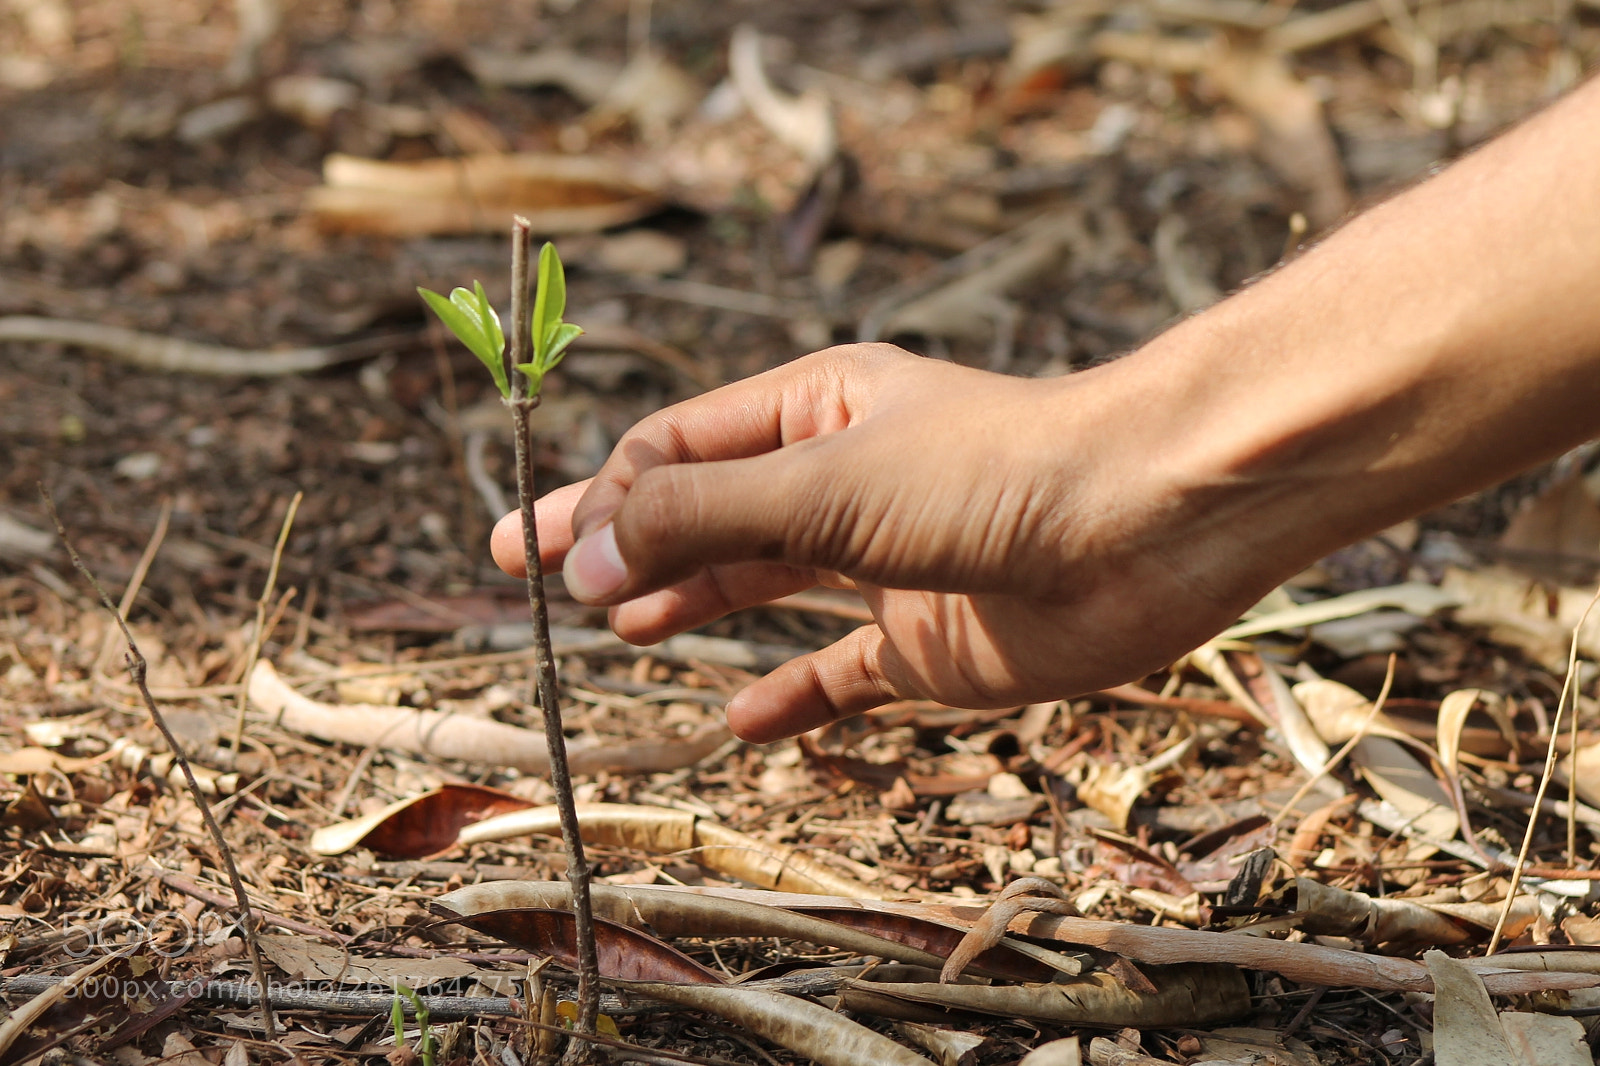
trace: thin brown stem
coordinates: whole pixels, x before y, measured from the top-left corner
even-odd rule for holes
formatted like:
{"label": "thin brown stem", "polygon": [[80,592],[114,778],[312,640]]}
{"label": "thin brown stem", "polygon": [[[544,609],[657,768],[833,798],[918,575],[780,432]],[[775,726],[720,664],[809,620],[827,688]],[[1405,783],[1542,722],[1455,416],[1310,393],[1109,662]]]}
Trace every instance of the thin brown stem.
{"label": "thin brown stem", "polygon": [[[531,242],[528,222],[518,218],[513,227],[513,250],[510,363],[507,369],[511,383],[518,496],[521,511],[530,610],[533,622],[536,669],[535,691],[543,716],[549,753],[550,774],[567,854],[578,960],[578,1014],[574,1030],[587,1036],[594,1033],[598,1014],[599,976],[590,893],[590,874],[580,834],[563,733],[556,667],[551,642],[535,514],[534,465],[530,416],[540,397],[528,395],[528,379],[514,367],[530,361],[529,259]],[[568,1045],[565,1062],[587,1061],[593,1054],[588,1042],[576,1039]]]}
{"label": "thin brown stem", "polygon": [[76,551],[47,489],[40,483],[39,490],[45,506],[74,567],[93,588],[103,606],[112,614],[126,642],[129,672],[153,722],[162,735],[184,777],[188,789],[212,838],[233,890],[239,922],[257,986],[263,990],[262,1017],[264,1031],[268,1041],[276,1039],[275,1027],[265,991],[268,987],[257,938],[257,923],[231,850],[180,744],[161,713],[147,684],[148,665],[137,644],[125,619],[106,591]]}

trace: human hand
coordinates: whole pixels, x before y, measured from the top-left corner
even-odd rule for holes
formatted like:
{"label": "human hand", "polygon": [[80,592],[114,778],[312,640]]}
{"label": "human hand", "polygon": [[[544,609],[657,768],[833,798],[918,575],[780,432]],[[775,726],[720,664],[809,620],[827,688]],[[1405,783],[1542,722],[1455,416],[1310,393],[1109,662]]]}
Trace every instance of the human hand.
{"label": "human hand", "polygon": [[[898,698],[924,697],[959,706],[990,707],[1061,697],[1131,680],[1168,663],[1238,616],[1273,578],[1211,597],[1186,564],[1182,465],[1149,453],[1161,437],[1136,431],[1138,404],[1127,408],[1117,365],[1051,381],[1011,378],[917,357],[886,345],[851,345],[825,351],[654,414],[629,431],[595,479],[553,492],[538,503],[539,541],[546,568],[564,564],[568,590],[582,602],[610,605],[613,630],[642,645],[815,584],[854,582],[877,619],[827,649],[789,662],[735,696],[727,711],[733,731],[754,742],[777,740]],[[524,573],[520,516],[514,512],[498,524],[491,543],[496,561],[512,574]]]}

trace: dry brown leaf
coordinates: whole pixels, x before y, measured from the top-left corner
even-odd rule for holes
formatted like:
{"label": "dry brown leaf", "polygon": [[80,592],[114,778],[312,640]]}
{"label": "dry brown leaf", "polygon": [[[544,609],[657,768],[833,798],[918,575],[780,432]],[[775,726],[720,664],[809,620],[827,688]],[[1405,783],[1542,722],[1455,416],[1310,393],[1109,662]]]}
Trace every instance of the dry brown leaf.
{"label": "dry brown leaf", "polygon": [[713,1014],[825,1066],[859,1066],[866,1062],[879,1066],[927,1066],[930,1060],[840,1014],[805,999],[758,990],[724,986],[662,984],[650,982],[613,982],[619,989]]}
{"label": "dry brown leaf", "polygon": [[1145,762],[1134,766],[1120,767],[1105,763],[1095,763],[1090,766],[1084,781],[1077,789],[1078,800],[1109,818],[1118,831],[1125,831],[1134,804],[1162,774],[1182,760],[1192,748],[1195,738],[1191,735]]}
{"label": "dry brown leaf", "polygon": [[1368,722],[1373,702],[1354,689],[1333,680],[1317,679],[1296,684],[1292,688],[1293,696],[1303,709],[1322,740],[1329,745],[1340,745],[1356,735],[1365,723],[1364,736],[1387,737],[1406,743],[1412,742],[1412,736],[1385,713],[1381,711]]}
{"label": "dry brown leaf", "polygon": [[480,971],[472,963],[448,957],[422,959],[402,958],[369,958],[352,955],[342,948],[302,936],[279,934],[260,934],[258,938],[263,956],[277,966],[291,979],[311,981],[337,981],[348,984],[372,984],[393,986],[397,981],[415,989],[421,989],[440,982],[475,975]]}
{"label": "dry brown leaf", "polygon": [[514,214],[528,218],[535,233],[554,234],[597,231],[635,221],[660,208],[660,195],[640,176],[596,157],[527,154],[481,155],[403,163],[390,163],[334,154],[324,162],[324,185],[311,191],[307,203],[322,229],[334,232],[405,236],[505,231]]}
{"label": "dry brown leaf", "polygon": [[1499,1021],[1511,1050],[1513,1066],[1593,1066],[1594,1058],[1587,1043],[1584,1027],[1577,1018],[1538,1013],[1505,1011],[1499,1015]]}
{"label": "dry brown leaf", "polygon": [[[1449,795],[1436,777],[1400,744],[1390,738],[1369,736],[1359,741],[1351,753],[1350,760],[1360,771],[1364,779],[1384,801],[1394,807],[1414,830],[1434,840],[1450,840],[1461,830],[1461,821]],[[1416,861],[1426,857],[1415,843],[1407,854]]]}
{"label": "dry brown leaf", "polygon": [[1581,472],[1575,471],[1551,484],[1519,511],[1499,539],[1499,543],[1521,567],[1541,576],[1560,576],[1564,571],[1561,557],[1592,561],[1600,552],[1600,507]]}
{"label": "dry brown leaf", "polygon": [[1505,1066],[1512,1062],[1511,1052],[1482,978],[1459,961],[1438,950],[1429,950],[1423,957],[1434,982],[1434,1052],[1438,1066]]}
{"label": "dry brown leaf", "polygon": [[313,834],[309,847],[316,855],[339,855],[361,844],[382,855],[398,858],[420,858],[444,852],[455,846],[462,828],[498,814],[533,806],[529,801],[505,792],[477,785],[447,784],[420,795],[402,799],[368,815],[321,828]]}
{"label": "dry brown leaf", "polygon": [[1079,1036],[1074,1036],[1050,1041],[1033,1049],[1019,1062],[1017,1066],[1082,1066],[1082,1053]]}
{"label": "dry brown leaf", "polygon": [[[1486,939],[1495,925],[1500,909],[1500,904],[1473,903],[1431,904],[1393,897],[1378,898],[1322,884],[1307,878],[1297,878],[1281,890],[1276,897],[1288,910],[1301,913],[1300,927],[1310,934],[1343,936],[1374,945],[1391,943],[1445,945],[1465,943]],[[1508,919],[1504,935],[1514,940],[1539,917],[1538,900],[1530,895],[1519,895]]]}
{"label": "dry brown leaf", "polygon": [[[764,842],[687,812],[621,804],[578,804],[578,813],[584,840],[656,854],[681,854],[702,866],[758,886],[786,891],[860,898],[878,898],[879,892],[867,885],[832,871],[794,847]],[[514,812],[467,827],[458,838],[464,844],[531,834],[556,835],[560,829],[554,806]]]}
{"label": "dry brown leaf", "polygon": [[[1027,912],[1013,920],[1012,933],[1113,952],[1137,962],[1164,965],[1186,962],[1219,962],[1276,973],[1305,984],[1404,991],[1431,992],[1432,984],[1424,965],[1410,960],[1355,952],[1308,943],[1294,943],[1228,933],[1168,927],[1153,927]],[[660,886],[659,891],[691,892],[708,896],[764,902],[774,906],[828,906],[906,914],[970,928],[983,914],[982,904],[851,899],[819,900],[792,894],[730,888]],[[1600,985],[1600,974],[1556,970],[1564,962],[1547,951],[1528,961],[1529,971],[1517,971],[1516,956],[1506,952],[1488,959],[1467,960],[1467,965],[1481,974],[1492,994],[1514,995],[1553,989],[1584,989]]]}
{"label": "dry brown leaf", "polygon": [[[960,930],[899,915],[877,915],[869,912],[813,912],[666,891],[648,886],[594,885],[592,892],[595,913],[620,923],[641,926],[659,936],[780,937],[936,969],[962,935]],[[534,907],[559,908],[569,905],[570,887],[562,882],[499,881],[464,887],[439,897],[434,904],[460,915]],[[975,967],[991,975],[1023,980],[1047,980],[1052,970],[1008,952],[998,950],[979,957]]]}
{"label": "dry brown leaf", "polygon": [[[597,915],[594,921],[599,970],[602,977],[633,981],[662,981],[680,984],[723,985],[725,979],[662,941],[629,926]],[[555,958],[570,969],[578,968],[574,917],[570,910],[535,908],[484,911],[462,916],[451,908],[435,904],[434,912],[449,918],[452,923],[464,925],[529,951]]]}
{"label": "dry brown leaf", "polygon": [[[1593,589],[1547,585],[1501,566],[1468,570],[1452,567],[1447,570],[1440,587],[1461,600],[1454,619],[1463,624],[1487,627],[1491,639],[1522,649],[1558,676],[1564,676],[1573,630],[1577,629],[1593,596]],[[1600,612],[1593,613],[1578,632],[1578,653],[1589,660],[1600,656]]]}
{"label": "dry brown leaf", "polygon": [[1461,734],[1468,716],[1485,694],[1480,689],[1460,689],[1447,694],[1440,703],[1437,720],[1436,744],[1441,762],[1448,772],[1457,773]]}

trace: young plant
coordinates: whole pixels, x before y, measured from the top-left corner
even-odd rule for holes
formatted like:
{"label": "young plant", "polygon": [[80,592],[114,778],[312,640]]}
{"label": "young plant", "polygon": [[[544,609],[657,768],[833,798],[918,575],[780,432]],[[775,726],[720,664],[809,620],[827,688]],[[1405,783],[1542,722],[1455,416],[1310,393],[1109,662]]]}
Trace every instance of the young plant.
{"label": "young plant", "polygon": [[[420,1063],[420,1066],[436,1066],[438,1041],[431,1029],[429,1012],[418,993],[402,983],[396,982],[392,1001],[391,1018],[396,1051],[391,1055],[391,1062],[396,1066]],[[407,1002],[411,1005],[419,1026],[418,1044],[414,1050],[406,1046],[404,1038],[404,1009]]]}
{"label": "young plant", "polygon": [[566,1061],[579,1061],[589,1054],[589,1043],[581,1037],[594,1034],[598,1012],[598,969],[590,894],[590,874],[580,837],[562,730],[559,692],[550,637],[534,509],[534,470],[530,415],[538,403],[545,375],[554,368],[582,329],[562,320],[567,300],[563,268],[553,244],[546,243],[539,254],[537,286],[530,315],[529,305],[530,224],[518,217],[513,226],[511,343],[508,349],[500,321],[479,282],[470,290],[456,287],[448,298],[422,288],[418,291],[443,322],[487,367],[512,413],[517,481],[536,658],[535,693],[544,718],[551,774],[567,856],[578,956],[578,1007],[575,1028],[578,1035],[567,1048]]}

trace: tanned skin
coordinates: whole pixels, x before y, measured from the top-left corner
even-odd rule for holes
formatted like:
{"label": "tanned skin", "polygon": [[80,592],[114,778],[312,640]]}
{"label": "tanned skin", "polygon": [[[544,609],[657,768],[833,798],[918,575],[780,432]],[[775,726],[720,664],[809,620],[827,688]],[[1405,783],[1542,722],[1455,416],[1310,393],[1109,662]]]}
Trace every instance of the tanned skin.
{"label": "tanned skin", "polygon": [[[924,697],[967,708],[1015,705],[1103,688],[1153,672],[1208,639],[1277,584],[1331,550],[1522,470],[1600,433],[1600,81],[1590,83],[1446,170],[1354,219],[1302,257],[1118,361],[1058,379],[1022,380],[917,357],[887,345],[842,345],[655,413],[630,430],[596,477],[541,500],[539,538],[546,567],[564,565],[567,587],[581,602],[607,605],[617,634],[640,645],[815,584],[854,583],[877,619],[830,647],[786,664],[742,691],[727,707],[730,726],[749,741],[774,741],[898,698]],[[494,530],[494,558],[513,575],[523,572],[519,516],[510,514]]]}

